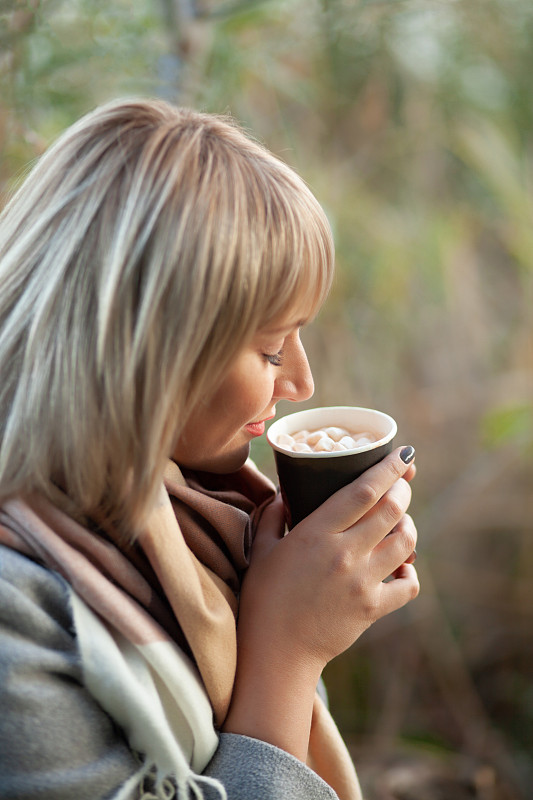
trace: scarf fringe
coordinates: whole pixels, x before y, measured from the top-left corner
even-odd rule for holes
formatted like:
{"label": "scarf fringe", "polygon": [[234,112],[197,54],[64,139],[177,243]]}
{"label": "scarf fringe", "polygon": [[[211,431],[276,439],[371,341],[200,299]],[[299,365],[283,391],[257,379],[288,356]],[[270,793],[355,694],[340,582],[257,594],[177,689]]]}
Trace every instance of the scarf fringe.
{"label": "scarf fringe", "polygon": [[[188,789],[191,788],[194,794],[194,797],[198,800],[203,800],[204,796],[199,785],[202,784],[214,788],[218,793],[220,800],[227,800],[227,793],[223,785],[218,781],[216,779],[201,775],[202,776],[194,776],[193,780],[187,782],[186,792],[183,796],[183,800],[189,800],[190,795],[188,793]],[[182,800],[181,795],[178,795],[179,800]]]}
{"label": "scarf fringe", "polygon": [[179,780],[169,775],[160,776],[156,764],[144,764],[141,769],[123,784],[119,791],[114,795],[113,800],[130,800],[132,793],[135,789],[140,790],[139,800],[197,800],[206,800],[202,786],[209,787],[217,793],[210,792],[210,800],[228,800],[226,791],[223,785],[216,779],[201,775],[195,775],[192,771],[186,777]]}

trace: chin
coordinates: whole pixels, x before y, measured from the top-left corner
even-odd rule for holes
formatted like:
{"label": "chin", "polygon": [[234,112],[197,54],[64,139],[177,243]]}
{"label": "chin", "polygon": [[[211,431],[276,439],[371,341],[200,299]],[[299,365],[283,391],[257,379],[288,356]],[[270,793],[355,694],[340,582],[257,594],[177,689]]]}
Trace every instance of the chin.
{"label": "chin", "polygon": [[196,467],[202,471],[218,474],[229,474],[237,471],[242,468],[249,456],[250,450],[249,443],[236,450],[221,454],[210,459],[206,460],[205,464],[198,467]]}

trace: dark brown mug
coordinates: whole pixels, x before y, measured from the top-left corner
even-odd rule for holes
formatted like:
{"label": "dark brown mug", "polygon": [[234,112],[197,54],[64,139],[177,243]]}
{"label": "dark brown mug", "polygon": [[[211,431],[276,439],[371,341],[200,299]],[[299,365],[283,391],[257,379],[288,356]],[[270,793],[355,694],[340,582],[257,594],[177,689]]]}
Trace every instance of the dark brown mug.
{"label": "dark brown mug", "polygon": [[[385,413],[372,409],[347,406],[335,406],[310,409],[282,417],[271,425],[267,433],[267,439],[274,452],[281,493],[284,501],[288,528],[292,528],[338,490],[352,481],[391,452],[397,429],[396,421]],[[333,426],[346,429],[351,432],[371,432],[377,440],[349,450],[329,452],[293,452],[278,444],[277,440],[281,433],[292,435],[303,430],[315,430]]]}

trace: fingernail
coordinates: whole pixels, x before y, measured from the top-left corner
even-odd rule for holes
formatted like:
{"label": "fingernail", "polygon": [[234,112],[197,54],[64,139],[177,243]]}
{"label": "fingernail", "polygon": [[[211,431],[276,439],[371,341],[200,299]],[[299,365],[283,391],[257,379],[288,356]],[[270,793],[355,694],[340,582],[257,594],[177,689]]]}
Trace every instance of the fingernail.
{"label": "fingernail", "polygon": [[400,458],[405,464],[409,464],[413,460],[415,455],[415,451],[414,447],[410,446],[405,446],[400,452]]}

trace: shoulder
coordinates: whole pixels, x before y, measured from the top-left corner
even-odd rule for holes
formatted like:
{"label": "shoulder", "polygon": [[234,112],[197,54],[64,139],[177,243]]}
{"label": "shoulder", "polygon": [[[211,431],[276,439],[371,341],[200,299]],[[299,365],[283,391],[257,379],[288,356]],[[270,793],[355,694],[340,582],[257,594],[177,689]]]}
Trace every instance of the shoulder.
{"label": "shoulder", "polygon": [[138,764],[120,732],[91,696],[84,685],[76,635],[72,618],[69,586],[61,576],[21,554],[0,545],[0,708],[0,772],[4,789],[12,796],[27,800],[37,795],[45,800],[92,799],[107,796],[138,769]]}
{"label": "shoulder", "polygon": [[53,647],[59,647],[65,651],[75,651],[74,633],[69,603],[69,586],[59,574],[44,567],[33,560],[7,547],[0,546],[0,619],[3,632],[9,630],[19,633],[20,637],[27,636],[41,644],[48,642]]}
{"label": "shoulder", "polygon": [[306,765],[288,753],[272,745],[246,736],[235,734],[222,734],[217,752],[206,770],[206,774],[216,778],[225,785],[230,800],[248,800],[252,797],[262,800],[278,800],[282,797],[286,800],[339,800],[333,789]]}

